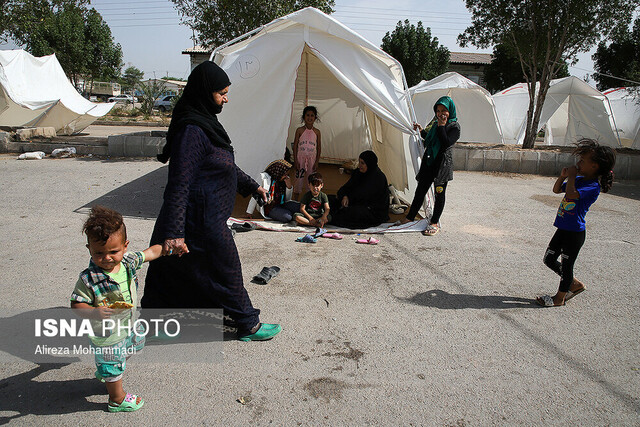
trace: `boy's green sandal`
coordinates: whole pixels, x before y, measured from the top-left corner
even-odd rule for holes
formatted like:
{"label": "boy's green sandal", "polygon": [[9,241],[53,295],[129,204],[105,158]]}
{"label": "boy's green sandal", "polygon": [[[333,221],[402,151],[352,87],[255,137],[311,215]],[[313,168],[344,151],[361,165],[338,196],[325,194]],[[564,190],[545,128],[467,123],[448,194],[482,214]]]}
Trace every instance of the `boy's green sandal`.
{"label": "boy's green sandal", "polygon": [[144,404],[144,400],[136,395],[131,394],[127,393],[121,404],[118,404],[109,400],[108,407],[108,412],[132,412],[137,410],[141,408]]}
{"label": "boy's green sandal", "polygon": [[259,329],[255,333],[239,337],[239,340],[244,342],[253,341],[261,341],[268,340],[272,338],[278,334],[282,329],[279,324],[275,324],[261,323]]}

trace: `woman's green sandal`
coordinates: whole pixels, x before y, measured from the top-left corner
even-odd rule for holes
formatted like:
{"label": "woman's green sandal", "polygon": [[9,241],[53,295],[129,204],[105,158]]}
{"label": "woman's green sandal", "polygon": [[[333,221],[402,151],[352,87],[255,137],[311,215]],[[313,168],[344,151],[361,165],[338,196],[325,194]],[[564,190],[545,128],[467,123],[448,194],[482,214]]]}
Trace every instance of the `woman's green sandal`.
{"label": "woman's green sandal", "polygon": [[279,324],[275,324],[261,323],[259,329],[255,333],[239,337],[239,340],[244,342],[253,341],[259,341],[268,340],[272,338],[278,334],[282,329]]}
{"label": "woman's green sandal", "polygon": [[136,395],[131,394],[127,393],[121,404],[117,404],[109,399],[108,408],[108,412],[132,412],[137,410],[141,408],[144,404],[144,400]]}

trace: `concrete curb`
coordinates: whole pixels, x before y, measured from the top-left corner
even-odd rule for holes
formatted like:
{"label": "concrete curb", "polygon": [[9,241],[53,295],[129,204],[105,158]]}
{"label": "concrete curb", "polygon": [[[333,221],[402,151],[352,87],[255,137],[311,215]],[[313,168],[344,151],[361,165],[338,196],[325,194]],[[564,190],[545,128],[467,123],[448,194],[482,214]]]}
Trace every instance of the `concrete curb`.
{"label": "concrete curb", "polygon": [[143,131],[119,135],[109,136],[107,143],[109,156],[124,157],[154,157],[161,152],[166,140],[167,131]]}
{"label": "concrete curb", "polygon": [[[544,150],[539,151],[529,150],[504,150],[489,148],[454,146],[453,151],[454,169],[462,171],[487,171],[526,174],[533,174],[545,176],[557,176],[563,167],[573,164],[575,160],[570,153]],[[616,180],[640,180],[640,156],[624,153],[617,153],[617,159],[614,171]]]}

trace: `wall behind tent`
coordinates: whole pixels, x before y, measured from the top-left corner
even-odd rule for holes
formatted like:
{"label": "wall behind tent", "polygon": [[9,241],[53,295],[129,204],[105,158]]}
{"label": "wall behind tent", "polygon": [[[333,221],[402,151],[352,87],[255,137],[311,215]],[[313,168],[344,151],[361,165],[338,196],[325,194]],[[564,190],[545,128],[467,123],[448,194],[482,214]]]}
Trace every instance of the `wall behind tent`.
{"label": "wall behind tent", "polygon": [[[301,121],[302,111],[306,105],[312,105],[317,108],[320,122],[316,122],[315,127],[321,131],[322,139],[322,158],[340,160],[357,159],[359,154],[371,147],[370,137],[368,133],[363,103],[356,96],[337,80],[334,76],[314,54],[312,50],[306,47],[302,55],[295,83],[295,94],[292,104],[290,125],[288,131],[287,142],[292,146],[297,128],[303,125]],[[304,103],[308,97],[308,104]]]}

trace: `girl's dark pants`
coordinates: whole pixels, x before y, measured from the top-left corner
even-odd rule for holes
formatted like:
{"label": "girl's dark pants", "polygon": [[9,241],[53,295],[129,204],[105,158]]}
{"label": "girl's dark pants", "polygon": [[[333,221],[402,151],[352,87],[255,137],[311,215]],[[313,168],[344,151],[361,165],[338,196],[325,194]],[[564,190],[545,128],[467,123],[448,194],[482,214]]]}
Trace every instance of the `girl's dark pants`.
{"label": "girl's dark pants", "polygon": [[[406,218],[413,221],[423,203],[425,197],[434,180],[433,174],[420,179],[410,208]],[[443,211],[445,204],[445,196],[447,184],[446,181],[444,184],[440,184],[436,186],[434,207],[432,216],[430,222],[432,224],[437,224]],[[438,190],[442,187],[442,191]]]}
{"label": "girl's dark pants", "polygon": [[[559,287],[559,292],[568,292],[574,279],[573,272],[574,264],[581,248],[585,241],[586,234],[584,230],[579,232],[557,229],[549,244],[544,256],[544,263],[552,270],[562,277]],[[557,262],[560,256],[562,262]]]}

